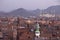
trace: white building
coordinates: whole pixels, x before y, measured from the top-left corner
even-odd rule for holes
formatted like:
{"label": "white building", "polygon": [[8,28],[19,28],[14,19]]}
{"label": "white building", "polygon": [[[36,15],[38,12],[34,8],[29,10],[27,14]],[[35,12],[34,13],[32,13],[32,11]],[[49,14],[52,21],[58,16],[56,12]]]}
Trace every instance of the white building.
{"label": "white building", "polygon": [[51,17],[55,17],[55,14],[52,14],[46,13],[44,14],[40,14],[40,17],[49,17],[47,18]]}

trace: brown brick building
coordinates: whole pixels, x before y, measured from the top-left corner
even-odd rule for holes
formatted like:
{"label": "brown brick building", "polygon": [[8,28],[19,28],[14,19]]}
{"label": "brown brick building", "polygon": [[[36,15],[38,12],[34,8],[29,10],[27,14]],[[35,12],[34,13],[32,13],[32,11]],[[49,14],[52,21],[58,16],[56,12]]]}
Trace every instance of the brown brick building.
{"label": "brown brick building", "polygon": [[[35,31],[34,25],[36,20],[31,20],[31,19],[29,20],[33,21],[31,23],[27,23],[26,21],[30,19],[27,19],[20,18],[19,19],[17,18],[0,18],[0,40],[4,40],[2,39],[7,40],[35,40],[35,35],[34,31]],[[57,21],[53,20],[55,21],[46,20],[48,21],[44,20],[43,21],[41,20],[37,23],[39,23],[41,28],[40,27],[41,34],[39,39],[42,40],[60,40],[60,21]],[[30,30],[34,29],[33,30],[33,31]]]}

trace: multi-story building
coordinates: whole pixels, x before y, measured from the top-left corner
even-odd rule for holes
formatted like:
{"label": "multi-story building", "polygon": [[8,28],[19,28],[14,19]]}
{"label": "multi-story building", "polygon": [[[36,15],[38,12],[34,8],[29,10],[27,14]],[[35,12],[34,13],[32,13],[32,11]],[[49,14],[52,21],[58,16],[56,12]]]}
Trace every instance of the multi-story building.
{"label": "multi-story building", "polygon": [[15,17],[3,17],[1,18],[0,16],[0,40],[4,40],[2,39],[7,40],[35,40],[35,28],[36,20],[39,24],[40,28],[40,38],[38,39],[43,40],[60,40],[60,21],[58,20],[44,20],[46,19],[42,20],[35,18],[37,19],[30,19],[32,18],[28,19],[21,18]]}

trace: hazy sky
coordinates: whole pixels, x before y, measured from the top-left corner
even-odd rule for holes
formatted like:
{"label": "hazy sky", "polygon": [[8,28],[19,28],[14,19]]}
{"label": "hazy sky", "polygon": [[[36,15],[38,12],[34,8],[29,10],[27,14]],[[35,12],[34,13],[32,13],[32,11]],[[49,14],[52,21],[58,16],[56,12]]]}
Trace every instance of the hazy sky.
{"label": "hazy sky", "polygon": [[50,6],[57,5],[58,5],[60,1],[58,0],[0,0],[0,11],[6,11],[6,12],[14,10],[20,8],[24,8],[29,10],[33,10],[39,8],[40,9],[44,9]]}

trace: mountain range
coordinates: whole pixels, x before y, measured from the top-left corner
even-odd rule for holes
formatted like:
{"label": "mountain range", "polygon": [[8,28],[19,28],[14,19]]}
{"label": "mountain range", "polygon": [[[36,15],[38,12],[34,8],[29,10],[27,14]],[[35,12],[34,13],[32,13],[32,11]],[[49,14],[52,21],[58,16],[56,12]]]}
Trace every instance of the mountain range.
{"label": "mountain range", "polygon": [[37,16],[41,14],[42,13],[46,13],[53,14],[60,15],[60,5],[56,5],[58,6],[53,6],[49,7],[46,9],[42,10],[38,9],[34,10],[27,10],[23,8],[20,8],[7,13],[5,12],[0,12],[0,16],[21,16],[25,17],[32,16]]}

